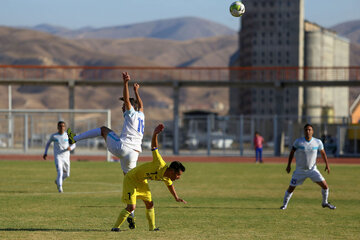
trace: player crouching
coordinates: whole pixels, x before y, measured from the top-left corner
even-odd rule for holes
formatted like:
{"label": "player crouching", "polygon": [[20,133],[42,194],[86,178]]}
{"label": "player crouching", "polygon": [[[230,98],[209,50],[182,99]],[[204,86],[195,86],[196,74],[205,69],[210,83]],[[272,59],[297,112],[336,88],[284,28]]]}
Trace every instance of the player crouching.
{"label": "player crouching", "polygon": [[136,199],[139,198],[144,201],[146,209],[146,217],[148,221],[150,231],[157,231],[160,229],[155,226],[155,217],[154,206],[148,182],[148,180],[164,181],[171,193],[177,202],[187,203],[186,201],[178,197],[172,182],[180,178],[185,169],[185,168],[180,162],[176,161],[172,162],[168,167],[158,151],[158,142],[157,137],[159,133],[163,131],[164,127],[164,124],[159,124],[155,129],[153,133],[151,147],[152,147],[153,161],[138,166],[128,172],[125,176],[123,184],[123,201],[127,204],[126,208],[121,211],[115,224],[111,231],[120,232],[120,227],[126,220],[130,214],[136,207]]}

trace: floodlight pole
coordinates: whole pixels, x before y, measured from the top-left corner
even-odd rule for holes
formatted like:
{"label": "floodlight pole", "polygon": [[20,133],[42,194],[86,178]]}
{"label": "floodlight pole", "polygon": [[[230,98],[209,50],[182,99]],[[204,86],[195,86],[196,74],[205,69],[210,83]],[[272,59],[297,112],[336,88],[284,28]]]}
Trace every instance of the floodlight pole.
{"label": "floodlight pole", "polygon": [[173,118],[174,116],[173,123],[174,124],[173,131],[173,154],[175,155],[179,155],[179,92],[180,90],[179,83],[178,81],[174,81],[173,84],[173,102],[174,100],[173,107]]}
{"label": "floodlight pole", "polygon": [[12,86],[10,85],[8,85],[8,111],[9,109],[8,118],[8,147],[12,147],[13,145],[13,133],[12,128],[13,130],[12,111]]}

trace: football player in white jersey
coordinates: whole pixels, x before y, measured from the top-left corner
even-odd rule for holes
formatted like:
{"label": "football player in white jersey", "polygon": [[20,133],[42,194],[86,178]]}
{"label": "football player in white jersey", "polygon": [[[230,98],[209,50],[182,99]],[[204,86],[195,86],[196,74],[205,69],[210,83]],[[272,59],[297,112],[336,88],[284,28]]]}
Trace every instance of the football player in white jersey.
{"label": "football player in white jersey", "polygon": [[67,133],[65,131],[66,127],[65,122],[59,121],[57,125],[58,131],[57,133],[52,134],[46,145],[44,154],[42,159],[46,160],[47,156],[48,149],[51,143],[54,142],[54,156],[55,164],[57,172],[57,179],[55,180],[59,193],[63,193],[63,187],[62,189],[63,182],[66,178],[70,176],[70,152],[77,146],[74,144],[70,145],[69,142]]}
{"label": "football player in white jersey", "polygon": [[[106,142],[107,148],[113,155],[119,157],[122,169],[124,174],[136,167],[139,154],[142,150],[141,146],[144,132],[145,122],[145,116],[143,112],[143,103],[140,97],[138,90],[140,86],[136,82],[133,86],[136,99],[130,98],[129,95],[128,83],[130,80],[130,76],[127,72],[123,72],[122,74],[124,86],[123,87],[123,97],[119,99],[124,102],[122,108],[124,115],[124,122],[121,134],[119,136],[112,130],[104,126],[75,135],[70,128],[67,131],[70,143],[79,141],[84,139],[102,136]],[[133,213],[128,219],[130,229],[136,228]]]}
{"label": "football player in white jersey", "polygon": [[289,174],[291,170],[291,163],[295,154],[296,162],[296,169],[293,173],[291,181],[289,186],[286,192],[284,197],[283,204],[279,209],[285,210],[291,197],[296,186],[300,185],[304,182],[306,178],[310,178],[314,182],[321,186],[322,190],[322,208],[336,209],[336,207],[328,202],[329,188],[324,178],[321,174],[317,168],[316,164],[317,154],[319,150],[326,165],[325,170],[330,174],[330,169],[327,158],[324,148],[323,144],[321,140],[313,137],[314,130],[312,124],[306,124],[304,127],[304,133],[305,137],[296,139],[293,145],[293,147],[289,155],[288,164],[286,170]]}

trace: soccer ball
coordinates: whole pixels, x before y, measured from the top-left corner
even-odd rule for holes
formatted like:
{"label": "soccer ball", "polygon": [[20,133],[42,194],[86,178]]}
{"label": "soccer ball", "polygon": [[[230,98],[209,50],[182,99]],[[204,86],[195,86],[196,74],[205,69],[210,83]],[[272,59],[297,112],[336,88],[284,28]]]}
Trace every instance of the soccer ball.
{"label": "soccer ball", "polygon": [[230,12],[232,16],[237,17],[241,17],[245,12],[245,7],[243,3],[239,1],[237,1],[233,2],[230,6]]}

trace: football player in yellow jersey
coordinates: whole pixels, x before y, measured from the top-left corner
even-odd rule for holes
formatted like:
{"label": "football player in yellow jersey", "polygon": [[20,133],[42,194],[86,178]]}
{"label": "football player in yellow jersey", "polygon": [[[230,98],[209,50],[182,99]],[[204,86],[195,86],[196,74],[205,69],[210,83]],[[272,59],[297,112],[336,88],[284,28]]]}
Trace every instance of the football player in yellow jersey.
{"label": "football player in yellow jersey", "polygon": [[164,181],[170,192],[177,202],[187,203],[186,201],[178,197],[172,182],[180,178],[185,169],[185,168],[180,162],[176,161],[172,162],[168,167],[158,151],[158,142],[157,138],[158,134],[162,132],[164,128],[164,124],[159,124],[155,129],[153,133],[151,147],[152,147],[153,161],[138,166],[129,171],[125,176],[123,184],[123,194],[122,199],[127,204],[126,208],[121,211],[115,224],[111,231],[120,232],[120,227],[126,220],[129,215],[136,207],[136,199],[138,198],[144,201],[146,209],[146,216],[148,220],[150,231],[157,231],[160,229],[155,226],[155,217],[154,206],[149,186],[148,185],[148,180]]}

